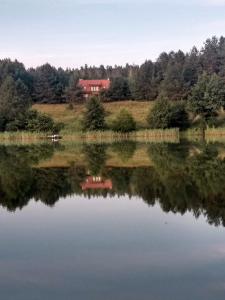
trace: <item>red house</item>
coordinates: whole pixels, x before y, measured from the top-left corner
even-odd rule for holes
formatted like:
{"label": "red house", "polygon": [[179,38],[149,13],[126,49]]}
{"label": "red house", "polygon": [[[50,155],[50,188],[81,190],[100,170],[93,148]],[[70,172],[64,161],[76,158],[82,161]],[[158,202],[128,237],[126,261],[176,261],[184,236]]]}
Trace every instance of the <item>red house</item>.
{"label": "red house", "polygon": [[91,189],[106,189],[111,190],[113,186],[112,185],[112,181],[110,179],[104,180],[99,176],[99,177],[88,176],[85,182],[81,183],[81,186],[83,191]]}
{"label": "red house", "polygon": [[83,90],[85,98],[87,98],[91,96],[98,95],[103,90],[108,90],[110,86],[110,81],[109,79],[105,80],[86,80],[80,79],[78,84]]}

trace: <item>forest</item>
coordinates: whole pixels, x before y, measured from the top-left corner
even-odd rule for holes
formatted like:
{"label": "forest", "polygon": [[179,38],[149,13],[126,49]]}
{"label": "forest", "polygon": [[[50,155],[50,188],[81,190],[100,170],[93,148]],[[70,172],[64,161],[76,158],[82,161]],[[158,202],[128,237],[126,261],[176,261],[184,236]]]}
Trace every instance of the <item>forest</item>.
{"label": "forest", "polygon": [[[100,100],[104,102],[129,100],[142,101],[152,101],[158,99],[162,100],[148,120],[150,128],[186,127],[190,126],[182,121],[188,117],[186,111],[190,108],[195,115],[201,115],[205,120],[215,117],[219,109],[225,107],[225,37],[213,37],[206,40],[203,46],[200,50],[194,47],[187,54],[180,50],[176,52],[161,53],[156,61],[146,60],[142,65],[108,66],[86,66],[75,69],[68,69],[56,68],[47,63],[36,68],[26,69],[23,63],[6,59],[0,60],[0,131],[26,130],[59,131],[61,124],[55,124],[48,116],[30,110],[33,104],[41,104],[82,103],[82,91],[78,84],[78,79],[111,79],[110,89],[101,93]],[[177,106],[171,107],[166,105],[167,100],[174,103],[182,101],[185,108]],[[124,111],[120,117],[124,119]],[[166,120],[169,114],[171,120]],[[161,116],[162,109],[165,116]],[[190,104],[188,109],[186,103]],[[130,127],[135,129],[134,125]]]}
{"label": "forest", "polygon": [[26,69],[22,63],[17,61],[11,61],[9,58],[0,60],[0,87],[9,75],[16,81],[20,80],[26,86],[32,101],[36,103],[64,103],[68,101],[68,95],[75,98],[78,93],[77,88],[77,83],[80,78],[85,79],[104,79],[109,78],[112,82],[110,94],[107,100],[148,100],[150,101],[162,96],[166,97],[171,100],[176,100],[187,99],[193,86],[197,83],[198,79],[204,72],[209,75],[217,74],[220,78],[225,78],[225,37],[212,37],[211,39],[207,39],[200,51],[194,46],[189,53],[185,53],[180,50],[176,52],[165,53],[161,53],[156,61],[147,60],[141,65],[109,66],[102,65],[98,67],[86,65],[78,69],[68,69],[56,68],[47,63],[39,67],[35,68]]}

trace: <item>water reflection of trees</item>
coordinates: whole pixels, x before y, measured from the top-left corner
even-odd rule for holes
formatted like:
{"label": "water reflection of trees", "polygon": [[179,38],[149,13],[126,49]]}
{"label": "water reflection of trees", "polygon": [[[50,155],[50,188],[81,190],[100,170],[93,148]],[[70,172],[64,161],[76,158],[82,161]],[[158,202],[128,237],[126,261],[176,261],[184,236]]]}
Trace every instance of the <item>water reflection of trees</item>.
{"label": "water reflection of trees", "polygon": [[[209,222],[217,225],[221,223],[225,224],[225,195],[224,191],[225,185],[225,177],[223,176],[225,169],[225,161],[218,158],[218,154],[215,145],[203,145],[200,153],[190,157],[186,154],[182,159],[180,155],[175,155],[174,151],[170,149],[170,145],[156,145],[158,146],[151,145],[149,148],[149,154],[154,162],[158,174],[160,179],[160,183],[164,186],[163,193],[159,195],[160,203],[163,210],[184,213],[187,211],[193,211],[196,217],[197,216],[202,213],[207,216]],[[159,147],[167,147],[166,153],[159,151]]]}
{"label": "water reflection of trees", "polygon": [[33,196],[35,200],[40,200],[47,205],[52,206],[57,202],[60,197],[65,197],[68,195],[72,194],[72,191],[67,168],[50,168],[46,169],[33,169],[33,175],[35,182],[32,187],[33,192]]}
{"label": "water reflection of trees", "polygon": [[106,145],[104,144],[84,144],[83,148],[83,152],[85,155],[88,166],[88,167],[90,174],[94,176],[99,174],[100,173],[101,173],[105,165],[106,159]]}
{"label": "water reflection of trees", "polygon": [[[158,201],[163,211],[183,214],[189,210],[196,216],[205,215],[209,223],[217,225],[221,224],[225,225],[225,160],[219,159],[216,145],[210,144],[197,145],[199,150],[191,155],[190,145],[156,144],[148,145],[147,155],[153,163],[152,167],[125,168],[121,167],[107,167],[107,149],[111,146],[99,145],[86,145],[81,149],[85,155],[86,168],[83,164],[70,163],[70,167],[60,168],[39,168],[35,166],[40,160],[50,158],[57,149],[50,144],[30,146],[0,146],[0,201],[1,205],[11,211],[23,207],[32,199],[42,202],[50,206],[54,205],[60,197],[64,197],[68,195],[102,196],[104,197],[118,195],[139,196],[149,205],[153,206]],[[83,191],[80,184],[87,179],[88,174],[101,176],[112,181],[113,189],[91,189]],[[114,144],[110,150],[121,157],[123,150],[123,145]],[[124,157],[129,160],[135,151],[136,145],[131,143],[129,150]]]}
{"label": "water reflection of trees", "polygon": [[10,210],[14,210],[16,208],[21,208],[27,204],[29,200],[33,197],[33,188],[35,181],[34,172],[31,166],[39,161],[40,157],[45,159],[52,156],[53,150],[52,145],[40,145],[38,146],[31,146],[27,147],[23,146],[0,146],[0,201],[2,206],[6,207]]}
{"label": "water reflection of trees", "polygon": [[137,146],[136,142],[132,141],[128,141],[124,142],[116,142],[111,145],[111,150],[116,153],[122,162],[126,162],[130,160],[134,156]]}

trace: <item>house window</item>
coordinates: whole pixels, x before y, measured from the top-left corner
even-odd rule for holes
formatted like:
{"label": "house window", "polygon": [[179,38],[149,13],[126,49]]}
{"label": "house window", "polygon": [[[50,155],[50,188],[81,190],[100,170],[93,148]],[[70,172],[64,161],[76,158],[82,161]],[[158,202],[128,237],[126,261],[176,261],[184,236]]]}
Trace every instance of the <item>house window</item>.
{"label": "house window", "polygon": [[99,87],[97,86],[92,86],[91,89],[92,92],[98,92],[99,91]]}

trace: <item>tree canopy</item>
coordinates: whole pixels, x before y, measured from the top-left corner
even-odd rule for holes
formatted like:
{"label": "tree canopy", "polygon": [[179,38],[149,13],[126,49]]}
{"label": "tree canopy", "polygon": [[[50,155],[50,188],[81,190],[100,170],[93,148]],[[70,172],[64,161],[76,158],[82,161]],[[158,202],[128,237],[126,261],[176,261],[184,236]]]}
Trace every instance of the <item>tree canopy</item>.
{"label": "tree canopy", "polygon": [[84,67],[64,70],[61,68],[56,68],[47,63],[39,67],[30,69],[26,69],[22,63],[8,59],[0,60],[0,87],[7,76],[11,76],[15,80],[20,79],[27,87],[33,102],[44,103],[54,103],[79,102],[81,99],[80,91],[75,87],[79,79],[104,79],[109,78],[111,81],[111,87],[107,96],[108,100],[146,100],[150,101],[156,99],[160,96],[167,97],[171,100],[188,100],[193,86],[197,83],[198,79],[204,72],[208,75],[215,74],[221,78],[225,78],[225,37],[212,37],[211,39],[207,39],[200,51],[195,46],[187,54],[180,50],[176,52],[172,51],[168,53],[162,52],[155,62],[148,60],[140,65],[127,64],[124,66],[91,66],[85,65]]}
{"label": "tree canopy", "polygon": [[192,88],[191,93],[189,99],[189,106],[192,112],[196,115],[200,115],[207,119],[209,117],[216,116],[217,112],[221,107],[225,107],[225,80],[220,77],[217,74],[209,75],[205,73],[200,76],[196,85]]}
{"label": "tree canopy", "polygon": [[24,116],[28,109],[31,104],[31,101],[27,87],[24,84],[20,79],[16,80],[9,76],[3,81],[3,83],[0,88],[0,130],[5,130],[10,123],[15,123],[16,120],[19,120],[20,116]]}

